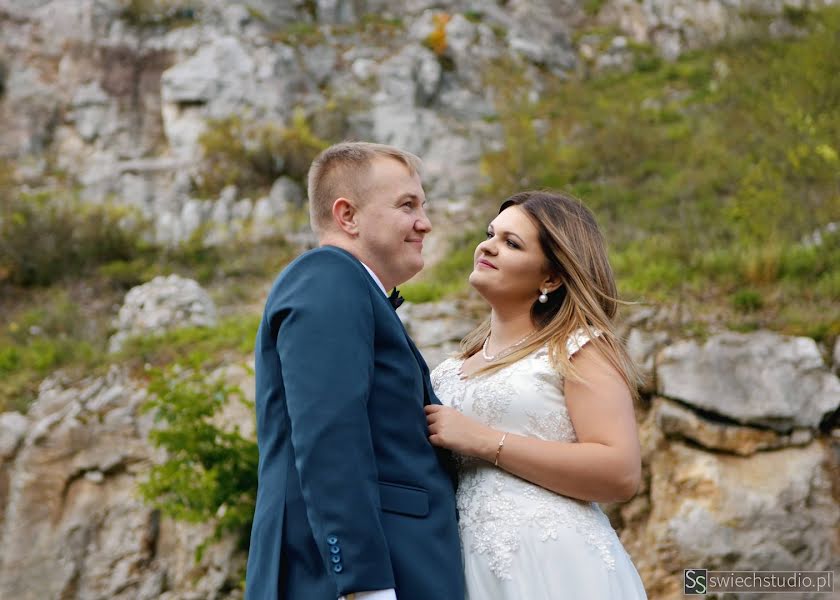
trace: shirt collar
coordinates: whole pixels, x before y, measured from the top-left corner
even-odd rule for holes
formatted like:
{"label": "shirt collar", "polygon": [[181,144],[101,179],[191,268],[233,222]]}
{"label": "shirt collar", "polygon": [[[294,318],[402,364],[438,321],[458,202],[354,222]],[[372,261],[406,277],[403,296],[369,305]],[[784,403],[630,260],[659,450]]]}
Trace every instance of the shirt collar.
{"label": "shirt collar", "polygon": [[369,273],[376,283],[385,296],[388,296],[388,294],[380,280],[370,267],[364,263],[365,262],[360,261],[361,263]]}

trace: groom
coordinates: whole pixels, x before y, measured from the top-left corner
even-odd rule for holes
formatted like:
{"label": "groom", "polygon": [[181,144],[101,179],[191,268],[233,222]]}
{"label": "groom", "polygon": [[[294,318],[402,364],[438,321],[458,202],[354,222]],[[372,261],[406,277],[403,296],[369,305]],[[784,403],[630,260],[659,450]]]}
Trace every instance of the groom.
{"label": "groom", "polygon": [[259,484],[247,567],[246,600],[350,600],[463,600],[463,574],[449,455],[439,453],[429,444],[424,405],[439,402],[432,391],[426,364],[405,331],[393,307],[401,300],[385,291],[413,277],[423,266],[423,239],[432,227],[424,211],[425,197],[419,175],[419,158],[392,147],[367,143],[343,143],[328,148],[313,161],[308,178],[311,223],[321,246],[300,256],[280,274],[269,294],[256,342],[256,402],[259,455]]}

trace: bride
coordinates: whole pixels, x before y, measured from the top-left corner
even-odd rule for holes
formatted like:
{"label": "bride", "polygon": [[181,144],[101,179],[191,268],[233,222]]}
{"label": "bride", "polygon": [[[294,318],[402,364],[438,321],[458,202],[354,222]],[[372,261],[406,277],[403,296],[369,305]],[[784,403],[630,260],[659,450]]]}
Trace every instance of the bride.
{"label": "bride", "polygon": [[491,305],[490,318],[462,341],[461,355],[444,361],[431,375],[435,391],[443,405],[426,406],[431,443],[458,453],[460,481],[457,496],[468,598],[472,600],[534,600],[558,598],[645,599],[645,590],[633,564],[597,502],[625,502],[635,494],[640,481],[640,451],[632,400],[638,383],[637,373],[614,330],[612,320],[617,310],[616,288],[602,237],[591,212],[573,197],[549,192],[522,192],[506,200],[489,226],[486,240],[477,246],[470,283]]}

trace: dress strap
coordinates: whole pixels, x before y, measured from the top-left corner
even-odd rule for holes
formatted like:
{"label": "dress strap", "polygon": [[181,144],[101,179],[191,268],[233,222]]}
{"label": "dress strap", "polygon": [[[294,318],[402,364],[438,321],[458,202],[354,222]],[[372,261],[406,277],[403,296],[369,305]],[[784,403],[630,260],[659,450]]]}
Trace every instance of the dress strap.
{"label": "dress strap", "polygon": [[[590,336],[585,329],[579,328],[571,335],[567,341],[567,353],[570,358],[572,356],[577,352],[587,343],[591,340]],[[592,328],[591,333],[596,337],[601,335],[602,331],[596,328]]]}

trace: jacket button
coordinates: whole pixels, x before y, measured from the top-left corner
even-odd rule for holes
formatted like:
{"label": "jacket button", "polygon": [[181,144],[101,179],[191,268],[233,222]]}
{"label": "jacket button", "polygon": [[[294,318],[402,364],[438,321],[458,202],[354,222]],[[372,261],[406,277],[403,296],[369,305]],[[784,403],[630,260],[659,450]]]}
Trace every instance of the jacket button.
{"label": "jacket button", "polygon": [[340,548],[338,546],[334,545],[330,547],[330,553],[333,554],[337,554],[340,552]]}
{"label": "jacket button", "polygon": [[340,555],[336,554],[332,556],[331,559],[333,563],[337,564],[341,562],[341,558]]}
{"label": "jacket button", "polygon": [[327,538],[327,542],[331,545],[336,545],[338,541],[337,537],[335,536],[330,536]]}
{"label": "jacket button", "polygon": [[335,564],[333,568],[334,572],[337,573],[341,573],[343,569],[342,565],[340,564]]}

